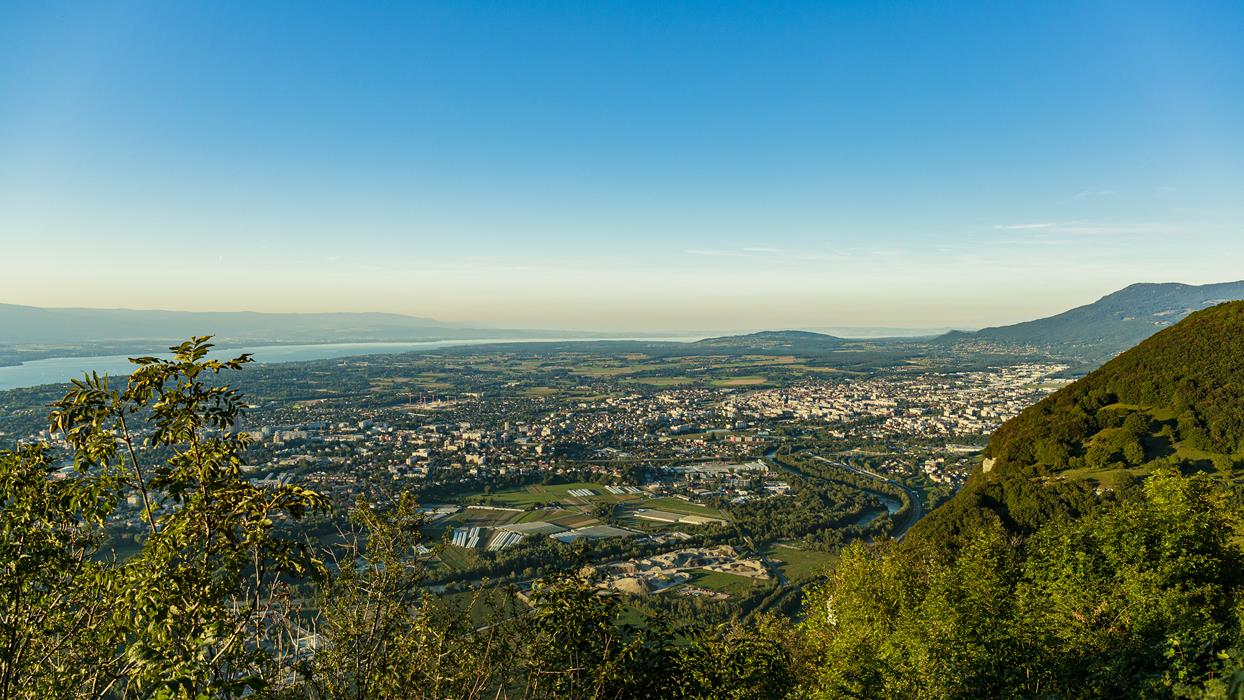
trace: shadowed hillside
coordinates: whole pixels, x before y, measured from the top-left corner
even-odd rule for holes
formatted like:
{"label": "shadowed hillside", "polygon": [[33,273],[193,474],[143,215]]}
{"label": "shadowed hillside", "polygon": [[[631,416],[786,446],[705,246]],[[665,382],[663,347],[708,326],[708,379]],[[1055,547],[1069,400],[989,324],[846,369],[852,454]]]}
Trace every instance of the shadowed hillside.
{"label": "shadowed hillside", "polygon": [[1106,296],[1095,302],[1049,317],[1007,326],[986,328],[974,333],[954,332],[942,337],[943,342],[964,343],[979,341],[1041,350],[1097,364],[1135,345],[1156,332],[1173,325],[1191,313],[1223,302],[1244,299],[1244,281],[1199,285],[1146,283],[1134,284]]}

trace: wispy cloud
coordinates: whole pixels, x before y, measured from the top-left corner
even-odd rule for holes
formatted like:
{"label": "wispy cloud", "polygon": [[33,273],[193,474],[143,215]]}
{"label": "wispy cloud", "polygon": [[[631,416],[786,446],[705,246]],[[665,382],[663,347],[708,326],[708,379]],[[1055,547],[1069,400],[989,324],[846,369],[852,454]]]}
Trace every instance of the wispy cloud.
{"label": "wispy cloud", "polygon": [[1177,223],[1161,222],[1113,222],[1091,221],[1070,221],[1066,222],[1056,222],[1001,224],[993,226],[995,230],[1026,232],[1039,236],[1056,235],[1078,237],[1119,236],[1144,236],[1170,234],[1184,229],[1183,225]]}
{"label": "wispy cloud", "polygon": [[843,260],[854,256],[851,252],[836,249],[824,250],[802,250],[778,248],[766,246],[745,246],[737,248],[695,248],[683,250],[688,255],[710,257],[744,258],[774,262],[795,262]]}
{"label": "wispy cloud", "polygon": [[1023,223],[1021,224],[1003,224],[995,225],[994,228],[1000,230],[1027,230],[1050,229],[1059,225],[1055,223]]}
{"label": "wispy cloud", "polygon": [[1118,190],[1108,189],[1087,189],[1079,192],[1072,196],[1071,200],[1085,200],[1105,198],[1114,196],[1118,194]]}
{"label": "wispy cloud", "polygon": [[745,251],[740,249],[715,249],[694,248],[684,250],[685,254],[696,256],[715,257],[749,257]]}

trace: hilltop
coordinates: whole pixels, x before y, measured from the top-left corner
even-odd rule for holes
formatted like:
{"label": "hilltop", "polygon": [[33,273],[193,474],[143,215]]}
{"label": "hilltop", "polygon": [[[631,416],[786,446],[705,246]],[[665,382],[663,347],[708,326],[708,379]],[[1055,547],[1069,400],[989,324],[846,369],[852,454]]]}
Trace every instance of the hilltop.
{"label": "hilltop", "polygon": [[848,342],[841,338],[822,333],[794,330],[778,330],[776,331],[762,331],[748,334],[708,338],[698,341],[693,345],[700,346],[711,346],[715,348],[735,348],[765,350],[783,350],[793,352],[814,352],[841,347]]}
{"label": "hilltop", "polygon": [[1144,283],[1134,284],[1091,303],[1049,317],[1006,326],[985,328],[975,332],[953,332],[941,337],[943,343],[962,344],[977,341],[1035,349],[1096,364],[1106,360],[1147,338],[1153,334],[1178,322],[1193,312],[1227,301],[1244,300],[1244,281],[1198,285],[1173,283]]}
{"label": "hilltop", "polygon": [[1230,475],[1244,463],[1244,302],[1228,302],[1193,314],[1114,359],[1092,373],[1026,409],[995,432],[985,450],[982,468],[953,499],[914,529],[938,538],[963,531],[982,519],[997,516],[1009,529],[1031,531],[1057,513],[1078,513],[1135,486],[1140,479],[1159,468],[1173,466],[1185,471],[1209,471]]}

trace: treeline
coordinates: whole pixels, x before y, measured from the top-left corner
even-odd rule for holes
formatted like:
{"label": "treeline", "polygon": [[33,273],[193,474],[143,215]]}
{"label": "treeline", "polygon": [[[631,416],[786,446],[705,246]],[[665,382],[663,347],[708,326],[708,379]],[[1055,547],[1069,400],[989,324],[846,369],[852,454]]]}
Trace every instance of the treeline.
{"label": "treeline", "polygon": [[866,513],[883,508],[876,499],[859,490],[832,483],[794,478],[791,496],[756,499],[737,504],[719,504],[728,509],[736,527],[758,541],[769,541],[777,539],[798,539],[824,530],[846,527],[855,523]]}
{"label": "treeline", "polygon": [[855,490],[883,494],[898,500],[901,505],[894,515],[895,519],[905,517],[912,505],[911,499],[906,490],[885,480],[855,472],[836,465],[816,459],[810,455],[796,451],[783,449],[775,455],[775,461],[809,478],[846,485]]}
{"label": "treeline", "polygon": [[953,556],[922,538],[881,547],[852,546],[844,552],[829,583],[810,597],[804,640],[815,651],[813,693],[816,697],[1130,697],[1241,697],[1244,661],[1244,556],[1232,526],[1239,522],[1240,506],[1206,476],[1185,477],[1172,470],[1155,474],[1137,497],[1077,519],[1056,518],[1020,539],[996,522],[974,529]]}

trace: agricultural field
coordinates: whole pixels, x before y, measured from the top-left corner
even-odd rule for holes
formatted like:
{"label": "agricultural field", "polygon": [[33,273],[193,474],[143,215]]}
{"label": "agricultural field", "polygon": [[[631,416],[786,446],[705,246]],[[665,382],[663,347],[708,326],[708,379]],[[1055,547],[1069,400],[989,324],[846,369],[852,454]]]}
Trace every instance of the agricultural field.
{"label": "agricultural field", "polygon": [[484,494],[476,493],[467,497],[468,502],[482,505],[476,507],[468,506],[458,513],[439,521],[428,531],[467,527],[493,528],[513,523],[550,522],[569,529],[601,524],[601,514],[595,511],[600,504],[614,505],[614,515],[628,528],[654,533],[673,527],[682,529],[698,527],[702,525],[638,518],[635,513],[641,509],[663,512],[671,516],[699,516],[729,522],[729,516],[721,510],[671,497],[650,498],[646,493],[610,493],[604,484],[592,482],[576,482],[563,484],[536,484]]}
{"label": "agricultural field", "polygon": [[660,387],[681,386],[691,384],[696,381],[694,378],[686,376],[652,376],[650,377],[644,377],[628,378],[626,381],[652,386]]}
{"label": "agricultural field", "polygon": [[709,571],[702,569],[691,570],[691,578],[687,581],[687,585],[698,586],[710,590],[728,594],[734,596],[746,595],[756,584],[756,580],[748,577],[725,573]]}
{"label": "agricultural field", "polygon": [[612,378],[643,371],[648,368],[643,366],[621,365],[614,366],[610,365],[594,365],[590,366],[579,366],[571,370],[571,374],[595,378]]}
{"label": "agricultural field", "polygon": [[[614,503],[638,500],[643,497],[635,494],[611,494],[602,483],[576,482],[568,484],[545,485],[541,484],[499,491],[492,494],[479,494],[469,497],[474,502],[485,502],[493,506],[525,509],[557,502],[578,505],[589,505],[596,502]],[[588,490],[592,492],[593,496],[576,496],[570,491]]]}
{"label": "agricultural field", "polygon": [[469,507],[443,519],[438,523],[450,528],[463,527],[494,527],[519,522],[526,513],[515,510],[500,510]]}
{"label": "agricultural field", "polygon": [[541,386],[529,387],[523,393],[528,396],[551,396],[560,393],[559,389],[555,387]]}
{"label": "agricultural field", "polygon": [[726,388],[731,387],[758,386],[768,384],[767,378],[762,376],[740,376],[738,377],[730,377],[711,380],[711,384],[716,387]]}
{"label": "agricultural field", "polygon": [[479,558],[475,551],[459,547],[451,546],[445,546],[440,548],[437,554],[437,559],[446,566],[452,569],[467,569],[479,564]]}
{"label": "agricultural field", "polygon": [[708,506],[688,502],[678,498],[668,497],[648,499],[635,505],[639,507],[682,514],[702,516],[712,518],[718,518],[729,521],[729,516],[722,511]]}
{"label": "agricultural field", "polygon": [[762,552],[767,559],[778,566],[784,576],[789,580],[797,580],[807,578],[817,574],[824,570],[836,560],[836,556],[829,553],[802,549],[790,544],[780,543],[772,543],[764,548]]}

